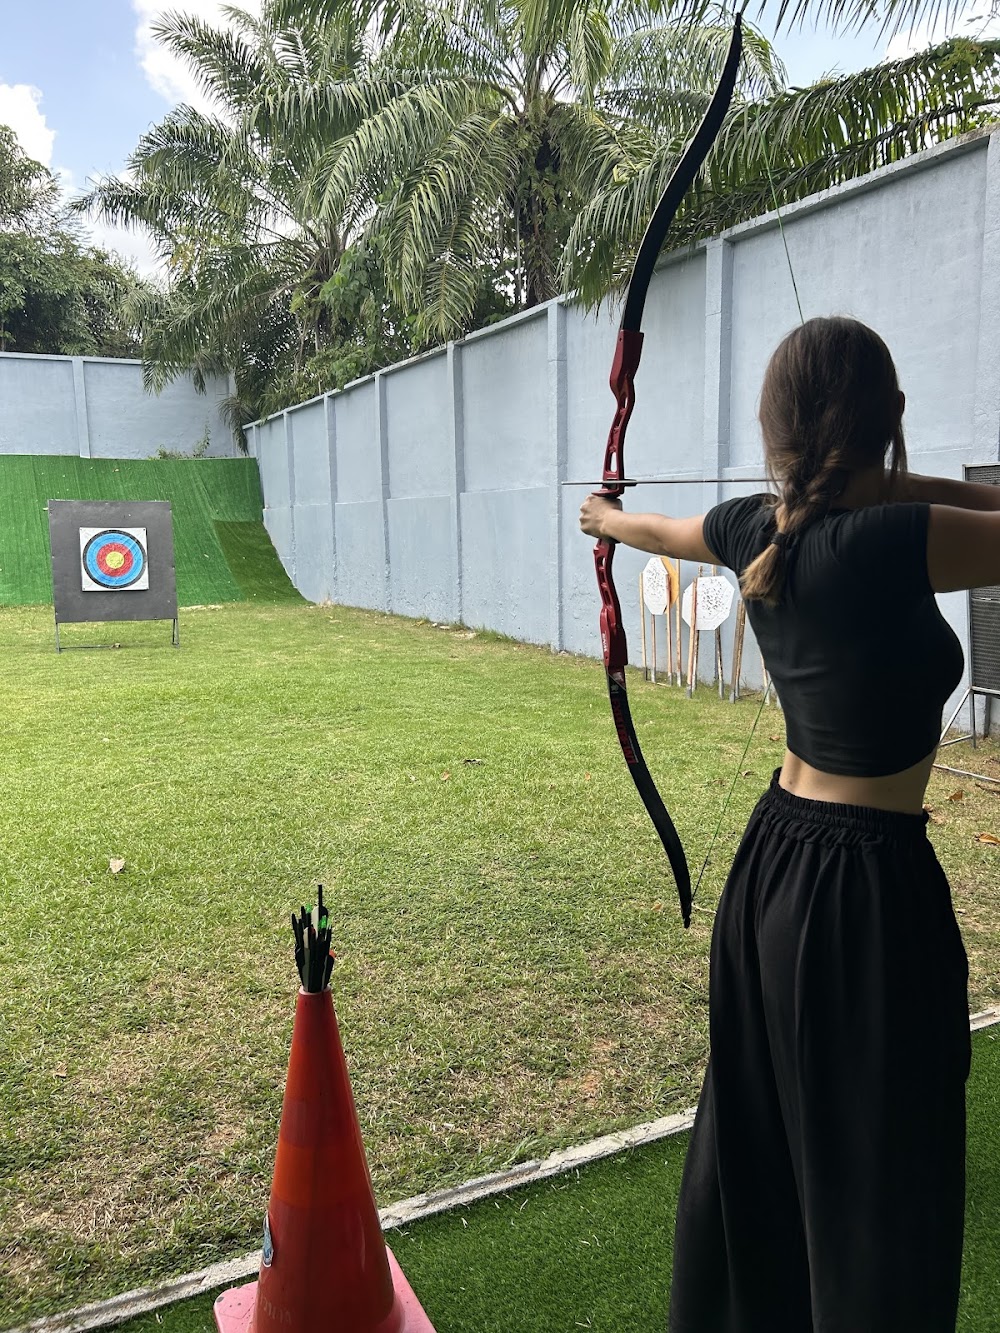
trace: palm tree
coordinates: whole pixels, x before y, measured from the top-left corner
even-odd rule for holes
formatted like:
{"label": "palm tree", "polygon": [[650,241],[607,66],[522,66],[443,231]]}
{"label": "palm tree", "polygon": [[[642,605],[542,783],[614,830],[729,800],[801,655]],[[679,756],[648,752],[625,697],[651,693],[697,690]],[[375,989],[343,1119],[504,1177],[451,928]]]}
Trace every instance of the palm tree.
{"label": "palm tree", "polygon": [[[171,277],[166,294],[144,293],[135,313],[143,328],[146,382],[156,388],[181,371],[231,371],[237,384],[231,412],[237,427],[263,412],[337,384],[424,346],[571,288],[596,303],[619,283],[652,206],[714,88],[732,22],[726,11],[701,5],[697,24],[677,19],[674,0],[266,0],[259,19],[228,9],[229,31],[175,14],[161,20],[157,37],[194,69],[217,110],[207,114],[182,105],[144,136],[129,161],[128,177],[101,182],[79,206],[151,231]],[[997,49],[989,44],[958,43],[807,90],[790,90],[779,58],[750,24],[733,113],[679,221],[678,237],[696,236],[904,153],[974,122],[996,79]]]}
{"label": "palm tree", "polygon": [[329,147],[356,128],[349,102],[328,102],[325,116],[305,128],[282,113],[292,88],[350,86],[369,59],[367,32],[376,6],[357,5],[320,24],[287,23],[286,7],[270,4],[258,20],[238,9],[228,9],[229,30],[219,30],[195,17],[171,13],[157,24],[156,37],[191,66],[217,111],[208,114],[182,104],[143,137],[128,161],[126,177],[102,180],[77,206],[115,223],[147,228],[169,273],[169,291],[146,297],[142,310],[146,383],[155,389],[183,371],[232,371],[237,386],[229,411],[237,428],[269,407],[277,384],[300,373],[307,359],[325,345],[336,318],[331,302],[320,298],[340,266],[349,242],[345,220],[328,213],[319,221],[310,206],[317,165]]}
{"label": "palm tree", "polygon": [[[358,192],[378,201],[363,230],[384,261],[389,287],[402,305],[417,312],[423,338],[451,338],[467,326],[480,255],[498,248],[509,255],[514,306],[524,309],[570,288],[595,303],[623,277],[645,221],[715,86],[731,33],[731,16],[718,6],[698,5],[698,23],[675,17],[676,7],[659,0],[455,0],[447,6],[427,0],[407,13],[377,61],[379,95],[348,142],[338,144],[319,169],[325,185],[316,203],[321,215],[338,216]],[[996,45],[959,42],[806,90],[789,90],[783,66],[760,32],[746,24],[745,54],[732,115],[681,221],[679,236],[703,234],[786,199],[869,169],[973,124],[998,65]]]}

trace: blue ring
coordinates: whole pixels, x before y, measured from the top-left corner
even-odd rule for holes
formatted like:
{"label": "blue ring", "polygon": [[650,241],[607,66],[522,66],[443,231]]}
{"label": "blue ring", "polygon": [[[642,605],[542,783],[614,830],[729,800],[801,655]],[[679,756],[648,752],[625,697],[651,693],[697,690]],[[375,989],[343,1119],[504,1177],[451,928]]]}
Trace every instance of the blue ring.
{"label": "blue ring", "polygon": [[[141,578],[146,568],[146,554],[141,544],[132,536],[119,530],[109,529],[96,534],[86,544],[83,554],[83,566],[89,578],[95,583],[110,590],[127,588]],[[131,570],[122,575],[109,575],[100,569],[97,563],[97,557],[101,549],[108,544],[123,545],[132,557],[133,563]]]}

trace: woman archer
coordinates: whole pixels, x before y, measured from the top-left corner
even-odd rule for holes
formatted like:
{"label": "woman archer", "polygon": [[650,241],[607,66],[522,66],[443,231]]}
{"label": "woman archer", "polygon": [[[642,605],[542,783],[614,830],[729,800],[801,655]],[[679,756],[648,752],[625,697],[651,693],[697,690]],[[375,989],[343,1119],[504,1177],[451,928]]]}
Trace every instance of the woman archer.
{"label": "woman archer", "polygon": [[965,1087],[970,1061],[966,956],[943,872],[927,837],[924,795],[938,743],[943,705],[963,676],[962,647],[937,608],[935,593],[1000,583],[1000,488],[908,474],[902,426],[904,402],[891,356],[879,336],[855,319],[812,319],[783,339],[766,369],[759,410],[767,467],[779,493],[731,499],[692,519],[623,513],[618,502],[591,496],[580,511],[583,531],[656,554],[729,567],[739,577],[750,621],[784,708],[787,747],[783,762],[750,819],[717,909],[710,954],[710,1055],[678,1204],[669,1333],[954,1333],[959,1292],[965,1193]]}

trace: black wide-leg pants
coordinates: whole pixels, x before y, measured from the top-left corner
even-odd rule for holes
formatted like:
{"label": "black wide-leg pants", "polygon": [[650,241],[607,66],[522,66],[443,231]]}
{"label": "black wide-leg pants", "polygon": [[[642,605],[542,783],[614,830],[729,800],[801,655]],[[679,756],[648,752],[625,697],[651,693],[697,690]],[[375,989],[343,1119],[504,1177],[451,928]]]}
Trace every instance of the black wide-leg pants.
{"label": "black wide-leg pants", "polygon": [[954,1333],[959,1291],[965,1196],[965,1087],[971,1056],[967,995],[968,964],[944,875],[926,835],[927,817],[805,800],[780,789],[776,776],[750,820],[718,908],[710,956],[710,1059],[685,1166],[678,1209],[669,1333]]}

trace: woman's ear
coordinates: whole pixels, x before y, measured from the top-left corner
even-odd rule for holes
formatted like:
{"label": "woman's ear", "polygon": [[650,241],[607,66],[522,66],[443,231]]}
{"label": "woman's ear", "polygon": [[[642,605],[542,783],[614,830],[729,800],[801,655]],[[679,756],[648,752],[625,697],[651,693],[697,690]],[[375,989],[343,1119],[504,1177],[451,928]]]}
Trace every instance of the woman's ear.
{"label": "woman's ear", "polygon": [[906,397],[904,391],[899,391],[898,397],[899,413],[901,418],[905,410]]}

